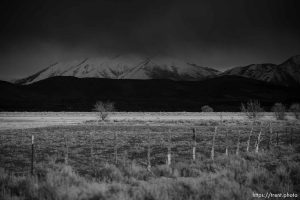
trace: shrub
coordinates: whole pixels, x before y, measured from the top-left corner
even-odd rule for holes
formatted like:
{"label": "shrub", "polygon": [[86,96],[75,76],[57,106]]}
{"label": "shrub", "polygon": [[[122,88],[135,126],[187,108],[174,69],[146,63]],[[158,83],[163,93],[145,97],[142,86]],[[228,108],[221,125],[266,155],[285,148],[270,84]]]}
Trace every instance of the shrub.
{"label": "shrub", "polygon": [[245,104],[242,103],[241,106],[241,111],[244,112],[249,119],[255,119],[262,116],[262,112],[264,111],[260,104],[261,103],[257,100],[251,100],[249,101]]}
{"label": "shrub", "polygon": [[104,166],[96,170],[95,175],[96,173],[96,177],[99,181],[106,182],[111,182],[115,181],[119,182],[124,180],[123,174],[122,173],[119,168],[118,169],[115,165],[106,163]]}
{"label": "shrub", "polygon": [[290,107],[289,111],[293,113],[294,114],[296,119],[299,119],[300,117],[300,104],[298,103],[293,103]]}
{"label": "shrub", "polygon": [[201,111],[204,112],[213,112],[214,111],[213,108],[207,105],[205,105],[201,107]]}
{"label": "shrub", "polygon": [[97,113],[98,111],[99,117],[99,119],[102,120],[102,121],[107,119],[109,112],[111,112],[115,110],[115,107],[113,102],[108,102],[110,101],[106,102],[99,101],[95,103],[94,109]]}
{"label": "shrub", "polygon": [[273,107],[272,108],[272,112],[274,112],[274,114],[277,120],[283,120],[285,117],[285,106],[281,103],[275,103]]}

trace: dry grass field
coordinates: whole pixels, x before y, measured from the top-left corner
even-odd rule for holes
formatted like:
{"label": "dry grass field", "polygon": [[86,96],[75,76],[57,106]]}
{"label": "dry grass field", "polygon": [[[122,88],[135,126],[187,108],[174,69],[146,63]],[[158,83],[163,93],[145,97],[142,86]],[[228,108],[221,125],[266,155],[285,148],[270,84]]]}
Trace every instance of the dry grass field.
{"label": "dry grass field", "polygon": [[[275,120],[271,113],[267,113],[254,124],[241,113],[112,113],[107,122],[98,122],[96,113],[0,113],[0,120],[0,179],[1,199],[28,199],[249,199],[253,198],[253,193],[294,193],[300,195],[300,123],[289,114],[286,120]],[[34,135],[34,173],[30,176],[32,156],[32,135]],[[171,155],[171,165],[166,165],[168,149]],[[252,132],[249,151],[247,153],[247,142],[252,128]],[[193,160],[192,149],[195,145],[196,149],[195,161]],[[196,134],[196,141],[193,140],[193,128]],[[259,147],[256,152],[257,141],[260,136]],[[150,157],[151,169],[147,168]],[[212,160],[212,147],[215,155]],[[228,155],[224,154],[228,146]],[[213,136],[216,140],[213,146]]]}
{"label": "dry grass field", "polygon": [[[23,129],[28,128],[45,127],[63,125],[76,125],[84,123],[91,121],[96,121],[98,117],[96,112],[0,112],[0,130]],[[109,116],[109,121],[112,122],[174,122],[172,123],[181,122],[187,122],[208,121],[210,120],[215,121],[219,121],[222,119],[228,121],[243,121],[247,120],[244,114],[239,112],[224,112],[220,113],[216,112],[209,113],[193,112],[112,112]],[[259,119],[265,121],[271,121],[275,120],[273,113],[267,112]],[[295,121],[293,114],[287,113],[286,119],[291,121]]]}

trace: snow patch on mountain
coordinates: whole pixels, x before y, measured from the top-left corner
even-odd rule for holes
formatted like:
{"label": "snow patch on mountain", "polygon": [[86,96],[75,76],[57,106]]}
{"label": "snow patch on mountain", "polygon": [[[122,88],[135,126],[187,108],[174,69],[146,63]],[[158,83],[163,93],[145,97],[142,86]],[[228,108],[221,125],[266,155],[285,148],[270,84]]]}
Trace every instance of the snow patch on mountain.
{"label": "snow patch on mountain", "polygon": [[222,75],[232,75],[241,76],[258,80],[265,81],[270,83],[284,85],[288,86],[291,85],[300,84],[300,56],[298,55],[292,57],[286,61],[279,65],[267,63],[268,64],[254,64],[242,67],[236,67],[228,70],[221,74]]}
{"label": "snow patch on mountain", "polygon": [[87,58],[79,60],[75,60],[70,62],[57,62],[29,77],[16,81],[16,83],[23,84],[28,84],[55,76],[72,76],[80,78],[94,77],[95,78],[126,79],[160,79],[183,80],[200,80],[215,76],[220,72],[214,69],[203,67],[187,62],[170,58],[148,58],[142,59],[136,56],[123,56],[119,55],[111,58]]}

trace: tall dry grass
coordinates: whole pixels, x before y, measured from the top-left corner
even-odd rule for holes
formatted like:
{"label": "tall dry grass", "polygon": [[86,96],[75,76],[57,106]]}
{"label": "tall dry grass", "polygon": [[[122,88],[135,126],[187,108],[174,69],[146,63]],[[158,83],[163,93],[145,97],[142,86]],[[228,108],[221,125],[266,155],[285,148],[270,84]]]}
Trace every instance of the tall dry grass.
{"label": "tall dry grass", "polygon": [[[300,155],[290,146],[279,146],[271,151],[245,153],[237,155],[219,156],[214,158],[214,160],[209,159],[174,163],[170,166],[166,165],[152,166],[151,173],[143,166],[138,165],[133,161],[128,161],[117,165],[106,163],[95,169],[95,173],[92,177],[82,176],[75,172],[70,166],[63,164],[56,164],[53,162],[41,163],[37,165],[35,176],[18,176],[12,175],[0,168],[0,199],[38,199],[42,200],[49,199],[67,200],[106,199],[114,200],[119,199],[131,199],[135,200],[140,199],[168,200],[199,199],[250,199],[253,192],[263,193],[268,192],[277,193],[281,192],[300,193],[300,177]],[[279,159],[284,155],[286,159]]]}

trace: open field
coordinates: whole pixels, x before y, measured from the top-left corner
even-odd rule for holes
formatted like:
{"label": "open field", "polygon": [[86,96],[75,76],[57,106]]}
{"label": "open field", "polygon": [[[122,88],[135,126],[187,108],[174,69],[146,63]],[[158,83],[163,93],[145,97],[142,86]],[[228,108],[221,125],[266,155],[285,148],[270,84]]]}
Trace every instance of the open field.
{"label": "open field", "polygon": [[[52,126],[63,125],[76,125],[85,123],[91,121],[97,120],[97,113],[93,112],[0,112],[0,130],[18,129],[31,128]],[[225,112],[221,113],[215,112],[211,113],[191,112],[114,112],[109,115],[109,120],[115,122],[131,122],[135,121],[146,122],[186,122],[205,121],[212,120],[217,121],[222,119],[234,121],[235,120],[243,121],[247,120],[244,114],[239,112]],[[265,121],[275,120],[273,113],[265,112],[260,120]],[[295,120],[293,115],[291,113],[287,113],[286,119],[291,121]]]}
{"label": "open field", "polygon": [[[97,122],[95,113],[26,113],[0,113],[1,124],[4,128],[0,129],[1,142],[0,147],[0,165],[3,174],[0,178],[0,185],[12,181],[11,186],[25,181],[36,184],[35,179],[26,178],[26,174],[30,174],[32,153],[31,146],[31,136],[35,136],[34,170],[40,184],[38,188],[20,189],[27,198],[49,199],[48,193],[55,193],[56,197],[51,199],[250,199],[253,192],[294,193],[300,194],[300,123],[289,114],[288,120],[276,121],[271,113],[267,113],[259,121],[254,123],[249,152],[246,151],[247,143],[252,126],[251,122],[240,113],[183,113],[113,113],[108,122]],[[147,155],[149,145],[151,150],[150,159],[152,167],[151,174],[147,169]],[[171,153],[171,166],[165,165],[169,146]],[[260,132],[262,130],[258,153],[255,153],[256,144]],[[192,162],[192,148],[195,144],[196,150],[196,160]],[[215,133],[214,161],[211,157],[213,138]],[[196,145],[193,139],[192,129],[196,129]],[[50,192],[42,189],[45,185],[51,186]],[[54,179],[60,183],[65,190],[59,189]],[[5,191],[11,191],[12,187],[5,186]],[[229,155],[224,154],[228,145]],[[4,174],[15,174],[12,178]],[[67,157],[67,166],[72,168],[64,166]],[[12,194],[18,197],[18,192]],[[239,154],[235,155],[238,147]],[[37,191],[30,193],[26,190]],[[24,127],[20,127],[19,121]],[[43,124],[46,121],[50,123]]]}

